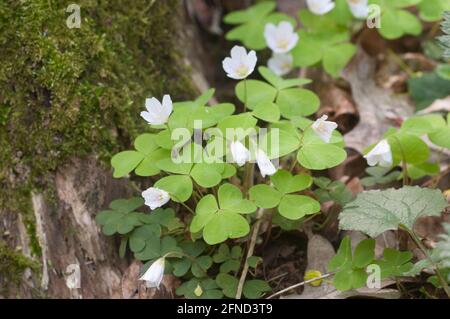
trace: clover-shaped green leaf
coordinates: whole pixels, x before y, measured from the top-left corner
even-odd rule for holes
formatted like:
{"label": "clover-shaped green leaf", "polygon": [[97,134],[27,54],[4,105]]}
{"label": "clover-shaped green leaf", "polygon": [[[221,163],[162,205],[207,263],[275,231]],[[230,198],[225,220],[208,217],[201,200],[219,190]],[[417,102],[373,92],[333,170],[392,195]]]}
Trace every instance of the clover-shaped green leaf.
{"label": "clover-shaped green leaf", "polygon": [[158,224],[162,227],[166,227],[168,231],[170,231],[183,227],[183,225],[178,217],[177,218],[175,212],[172,208],[168,208],[164,209],[162,208],[158,208],[154,210],[149,214],[143,214],[139,217],[144,224]]}
{"label": "clover-shaped green leaf", "polygon": [[344,182],[338,181],[332,181],[325,177],[320,177],[318,178],[314,178],[314,184],[319,187],[314,192],[322,203],[331,200],[343,205],[349,202],[353,199],[353,194],[346,186]]}
{"label": "clover-shaped green leaf", "polygon": [[362,178],[361,181],[362,185],[368,187],[377,185],[387,184],[397,180],[401,173],[400,171],[394,171],[390,172],[392,168],[388,168],[377,166],[373,167],[366,168],[366,172],[369,176]]}
{"label": "clover-shaped green leaf", "polygon": [[210,194],[202,198],[197,205],[196,209],[196,213],[191,223],[190,228],[191,232],[195,233],[203,230],[203,236],[205,241],[211,245],[222,242],[229,238],[238,238],[247,235],[249,231],[249,226],[248,221],[240,214],[248,214],[255,211],[256,207],[251,201],[242,198],[242,193],[237,187],[231,184],[223,184],[218,191],[218,203],[214,196]]}
{"label": "clover-shaped green leaf", "polygon": [[[280,114],[284,117],[289,119],[298,116],[307,116],[316,112],[320,104],[320,100],[314,92],[297,87],[309,83],[309,79],[295,79],[285,80],[275,74],[266,67],[259,67],[259,73],[271,84],[256,80],[248,80],[242,81],[237,84],[235,89],[236,95],[243,103],[246,103],[248,108],[252,110],[254,115],[259,118],[271,122],[277,122],[276,115]],[[263,111],[263,107],[271,110],[276,113],[270,117]]]}
{"label": "clover-shaped green leaf", "polygon": [[250,198],[255,202],[257,206],[268,209],[278,206],[278,210],[281,215],[291,220],[297,220],[308,214],[314,214],[320,210],[320,204],[309,196],[301,195],[295,195],[291,194],[305,189],[311,186],[312,182],[312,178],[308,175],[301,174],[293,176],[288,172],[284,170],[279,170],[271,178],[274,187],[264,184],[255,185],[249,190]]}
{"label": "clover-shaped green leaf", "polygon": [[443,14],[446,10],[450,10],[450,0],[422,0],[418,5],[420,16],[421,19],[428,22],[438,21],[442,19]]}
{"label": "clover-shaped green leaf", "polygon": [[299,14],[300,20],[306,28],[297,32],[301,40],[292,51],[294,59],[294,65],[304,67],[311,66],[323,61],[323,66],[326,72],[335,77],[337,77],[356,52],[356,47],[349,42],[350,35],[346,26],[350,20],[348,9],[346,3],[340,3],[341,13],[336,10],[319,18],[308,10],[300,10]]}
{"label": "clover-shaped green leaf", "polygon": [[159,160],[170,156],[170,152],[164,149],[160,148],[156,141],[157,141],[157,135],[145,133],[137,137],[134,144],[136,150],[134,151],[130,150],[121,152],[112,157],[111,164],[114,169],[114,177],[117,178],[125,176],[134,170],[137,175],[142,176],[151,176],[159,174],[160,170],[156,167],[155,163]]}
{"label": "clover-shaped green leaf", "polygon": [[381,279],[396,276],[401,276],[409,271],[413,268],[413,264],[410,262],[413,256],[411,252],[407,251],[403,252],[390,248],[385,248],[383,252],[383,259],[375,262],[381,267]]}
{"label": "clover-shaped green leaf", "polygon": [[138,226],[143,224],[142,218],[145,214],[133,211],[144,204],[143,198],[138,197],[127,199],[118,199],[110,203],[110,210],[102,211],[96,216],[96,221],[102,226],[102,230],[105,235],[112,235],[115,233],[124,234],[128,233]]}
{"label": "clover-shaped green leaf", "polygon": [[231,30],[226,35],[227,40],[239,40],[248,48],[258,50],[265,48],[266,44],[264,37],[264,28],[267,23],[278,23],[282,21],[288,21],[295,25],[295,20],[284,14],[272,11],[275,9],[275,3],[272,1],[264,1],[248,8],[249,9],[232,12],[225,16],[224,22],[228,24],[239,25]]}
{"label": "clover-shaped green leaf", "polygon": [[388,135],[387,139],[391,148],[392,155],[393,159],[393,166],[397,165],[401,162],[405,162],[411,164],[418,164],[427,161],[430,155],[430,151],[426,143],[420,138],[418,136],[400,131],[396,133]]}
{"label": "clover-shaped green leaf", "polygon": [[[142,249],[134,253],[135,258],[139,260],[144,261],[148,260],[152,261],[165,255],[169,253],[177,253],[181,254],[182,250],[177,244],[176,238],[169,236],[165,236],[160,239],[159,236],[157,238],[156,235],[150,227],[156,225],[146,225],[141,227],[147,226],[147,229],[144,230],[139,228],[135,230],[140,232],[132,237],[139,237],[144,240],[144,245]],[[130,249],[131,249],[131,237],[130,240]],[[157,227],[152,227],[155,229]]]}
{"label": "clover-shaped green leaf", "polygon": [[[230,103],[223,103],[211,106],[205,106],[212,97],[214,93],[214,89],[210,89],[206,91],[194,101],[176,102],[173,106],[174,109],[168,120],[168,125],[171,131],[180,128],[188,129],[191,133],[193,128],[203,129],[211,127],[217,124],[217,122],[233,113],[235,109],[234,105]],[[201,126],[197,125],[201,124]]]}
{"label": "clover-shaped green leaf", "polygon": [[236,273],[240,267],[240,261],[242,254],[242,248],[239,246],[235,246],[231,249],[225,244],[221,244],[218,250],[213,256],[213,261],[216,263],[221,263],[220,270],[221,273],[228,273],[232,272]]}
{"label": "clover-shaped green leaf", "polygon": [[438,121],[435,127],[437,128],[432,132],[428,134],[429,139],[436,145],[450,149],[450,113],[448,113],[447,116],[447,122],[445,125],[445,121]]}
{"label": "clover-shaped green leaf", "polygon": [[321,170],[334,167],[340,164],[346,159],[347,155],[344,149],[342,148],[343,144],[343,140],[342,136],[338,131],[334,131],[331,138],[330,143],[326,143],[320,139],[320,137],[309,127],[304,130],[301,140],[302,145],[297,154],[297,159],[301,165],[308,169]]}
{"label": "clover-shaped green leaf", "polygon": [[[171,158],[158,161],[156,165],[162,170],[171,173],[181,175],[171,175],[162,178],[155,183],[155,186],[166,191],[170,194],[172,200],[176,202],[184,202],[189,199],[193,191],[193,180],[202,187],[209,188],[217,185],[225,178],[229,177],[229,175],[235,172],[223,163],[211,163],[201,162],[194,164],[190,161],[177,163]],[[228,172],[224,172],[226,167],[227,167]]]}
{"label": "clover-shaped green leaf", "polygon": [[328,265],[328,271],[337,271],[335,275],[334,274],[333,284],[337,289],[343,291],[353,289],[357,289],[363,287],[366,283],[368,276],[365,270],[366,267],[373,262],[374,257],[375,241],[374,239],[367,239],[362,241],[357,245],[353,254],[352,253],[350,238],[347,235],[341,242],[340,246],[337,253],[330,261]]}
{"label": "clover-shaped green leaf", "polygon": [[[249,280],[244,283],[243,289],[243,293],[246,298],[250,299],[254,299],[261,298],[264,293],[271,290],[271,289],[267,282],[260,280]],[[219,287],[222,288],[224,295],[230,298],[235,298],[237,290],[238,283],[238,279],[228,274],[220,273],[216,278],[216,282]]]}
{"label": "clover-shaped green leaf", "polygon": [[381,23],[379,31],[383,37],[390,40],[399,38],[405,35],[414,35],[416,36],[420,34],[422,30],[422,26],[419,20],[415,15],[404,9],[405,8],[420,3],[422,0],[405,0],[393,1],[375,0],[371,0],[373,4],[379,5],[381,12],[380,23]]}
{"label": "clover-shaped green leaf", "polygon": [[[187,240],[180,243],[179,245],[183,252],[188,256],[183,256],[183,257],[172,262],[173,268],[173,274],[178,277],[182,277],[190,270],[193,265],[193,260],[197,260],[196,258],[201,255],[206,248],[206,246],[203,241],[198,241],[193,242]],[[201,273],[199,277],[204,277],[205,273],[209,267],[203,269],[202,266],[197,265],[193,271],[194,275]],[[207,267],[208,260],[203,260],[203,262],[199,262],[202,264],[205,263]]]}

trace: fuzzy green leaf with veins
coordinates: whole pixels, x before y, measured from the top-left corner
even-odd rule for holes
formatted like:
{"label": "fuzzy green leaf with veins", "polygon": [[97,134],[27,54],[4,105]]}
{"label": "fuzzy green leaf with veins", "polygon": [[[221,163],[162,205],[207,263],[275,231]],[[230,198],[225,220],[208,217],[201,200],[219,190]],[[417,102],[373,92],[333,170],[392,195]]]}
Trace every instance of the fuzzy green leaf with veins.
{"label": "fuzzy green leaf with veins", "polygon": [[440,191],[426,188],[406,186],[400,189],[394,189],[367,191],[359,194],[355,200],[345,206],[343,211],[339,217],[340,222],[339,225],[341,229],[361,231],[372,237],[375,237],[388,230],[396,230],[401,225],[411,230],[417,218],[424,216],[439,216],[448,205],[445,199]]}

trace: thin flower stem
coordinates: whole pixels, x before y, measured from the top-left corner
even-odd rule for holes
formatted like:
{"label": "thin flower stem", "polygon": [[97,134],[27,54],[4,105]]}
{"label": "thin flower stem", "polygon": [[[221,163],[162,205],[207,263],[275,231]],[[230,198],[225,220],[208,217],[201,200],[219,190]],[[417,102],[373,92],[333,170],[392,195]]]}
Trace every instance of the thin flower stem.
{"label": "thin flower stem", "polygon": [[434,267],[435,269],[436,275],[438,278],[448,298],[450,299],[450,288],[442,274],[437,264],[431,257],[428,252],[428,251],[416,234],[411,230],[407,227],[401,226],[401,228],[405,230],[415,242],[419,248],[424,254]]}
{"label": "thin flower stem", "polygon": [[292,173],[298,161],[296,156],[295,156],[293,161],[292,162],[291,166],[289,170],[290,173]]}
{"label": "thin flower stem", "polygon": [[335,273],[333,272],[334,273],[329,273],[322,275],[323,276],[313,278],[296,284],[288,287],[271,295],[265,299],[272,299],[272,298],[282,294],[293,289],[304,285],[315,281],[327,278],[333,275]]}
{"label": "thin flower stem", "polygon": [[245,77],[244,82],[244,113],[246,112],[247,108],[247,99],[248,95],[247,90],[247,80]]}
{"label": "thin flower stem", "polygon": [[415,72],[401,59],[401,57],[396,54],[392,49],[388,49],[388,53],[392,56],[395,61],[400,67],[402,69],[409,75],[407,76],[413,77],[415,76]]}
{"label": "thin flower stem", "polygon": [[189,212],[195,215],[195,212],[187,205],[183,202],[179,203],[186,208],[186,210],[187,208]]}
{"label": "thin flower stem", "polygon": [[236,299],[240,299],[242,295],[243,288],[245,281],[249,268],[248,260],[253,254],[261,222],[262,222],[262,217],[264,213],[264,209],[263,208],[259,208],[257,212],[256,218],[257,220],[254,225],[252,234],[248,250],[242,271],[237,288]]}
{"label": "thin flower stem", "polygon": [[406,157],[402,146],[400,140],[395,135],[393,136],[397,142],[399,146],[402,158],[402,162],[403,178],[403,182],[402,180],[403,186],[404,186],[409,184],[408,175],[408,170],[406,161]]}
{"label": "thin flower stem", "polygon": [[254,164],[252,163],[247,163],[246,166],[245,170],[244,183],[244,187],[247,193],[252,186],[253,186],[254,172]]}

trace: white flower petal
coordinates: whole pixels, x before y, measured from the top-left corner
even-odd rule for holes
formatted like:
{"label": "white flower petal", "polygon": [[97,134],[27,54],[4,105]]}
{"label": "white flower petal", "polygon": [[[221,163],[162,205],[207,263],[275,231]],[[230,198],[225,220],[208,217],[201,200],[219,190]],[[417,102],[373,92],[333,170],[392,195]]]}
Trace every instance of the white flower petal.
{"label": "white flower petal", "polygon": [[265,25],[264,34],[264,38],[265,36],[266,40],[270,38],[276,38],[277,32],[277,28],[273,23],[269,23]]}
{"label": "white flower petal", "polygon": [[149,124],[156,125],[161,125],[166,123],[173,109],[172,102],[169,95],[164,95],[163,100],[163,105],[157,99],[153,97],[151,98],[147,98],[145,102],[145,106],[147,110],[140,113],[141,117],[143,117]]}
{"label": "white flower petal", "polygon": [[231,58],[229,57],[225,58],[222,62],[223,69],[224,69],[228,77],[235,79],[243,79],[247,77],[253,72],[257,61],[256,52],[252,50],[248,54],[244,47],[234,46],[231,51]]}
{"label": "white flower petal", "polygon": [[282,33],[282,34],[293,33],[294,29],[291,23],[287,21],[281,21],[278,26],[278,31]]}
{"label": "white flower petal", "polygon": [[331,139],[333,131],[339,126],[334,122],[325,120],[329,117],[325,115],[323,115],[323,116],[315,121],[311,126],[314,131],[325,143],[329,143]]}
{"label": "white flower petal", "polygon": [[170,196],[169,193],[161,189],[155,187],[151,187],[146,190],[142,192],[142,197],[143,197],[145,201],[145,205],[149,206],[151,210],[153,210],[164,205],[170,200]]}
{"label": "white flower petal", "polygon": [[348,5],[350,10],[355,18],[360,19],[364,19],[368,17],[369,11],[368,0],[347,0]]}
{"label": "white flower petal", "polygon": [[277,170],[264,151],[263,151],[259,149],[257,151],[256,157],[256,161],[259,168],[262,176],[264,177],[266,176],[270,176],[276,173]]}
{"label": "white flower petal", "polygon": [[161,257],[153,263],[139,280],[141,280],[146,281],[146,285],[150,288],[154,288],[155,287],[159,289],[159,287],[164,275],[165,261],[166,260],[162,257]]}
{"label": "white flower petal", "polygon": [[291,54],[281,54],[275,53],[268,61],[268,67],[276,74],[280,76],[287,74],[292,70],[293,62],[293,58]]}
{"label": "white flower petal", "polygon": [[307,5],[309,10],[313,13],[317,15],[323,15],[329,12],[335,7],[335,3],[331,0],[306,0]]}
{"label": "white flower petal", "polygon": [[231,53],[231,58],[234,60],[242,60],[247,56],[247,52],[245,48],[244,47],[235,45],[231,50],[230,55]]}
{"label": "white flower petal", "polygon": [[168,118],[172,112],[173,108],[173,104],[170,95],[167,94],[163,96],[162,104],[163,108],[163,112]]}
{"label": "white flower petal", "polygon": [[235,141],[230,144],[230,149],[233,160],[238,166],[243,166],[246,162],[250,160],[250,153],[248,149],[240,142],[239,141]]}
{"label": "white flower petal", "polygon": [[391,167],[393,162],[391,149],[389,143],[384,139],[377,144],[365,157],[369,166],[374,166],[378,164],[381,166],[386,167]]}
{"label": "white flower petal", "polygon": [[247,58],[248,66],[250,70],[249,74],[251,74],[253,71],[255,67],[257,62],[257,58],[256,53],[254,50],[251,50],[248,55]]}
{"label": "white flower petal", "polygon": [[154,97],[150,98],[147,98],[145,102],[145,106],[147,110],[147,111],[152,112],[156,110],[158,111],[162,110],[162,106],[160,102]]}
{"label": "white flower petal", "polygon": [[285,53],[291,50],[296,45],[298,40],[298,36],[293,27],[291,23],[287,21],[281,21],[277,26],[270,24],[266,24],[265,29],[264,36],[267,44],[271,50],[275,53]]}

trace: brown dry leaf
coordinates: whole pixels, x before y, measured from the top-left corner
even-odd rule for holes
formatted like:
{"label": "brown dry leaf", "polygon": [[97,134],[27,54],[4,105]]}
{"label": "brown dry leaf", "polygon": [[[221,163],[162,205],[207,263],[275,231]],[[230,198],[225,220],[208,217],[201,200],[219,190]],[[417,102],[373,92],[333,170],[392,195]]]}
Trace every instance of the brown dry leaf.
{"label": "brown dry leaf", "polygon": [[346,146],[352,148],[361,153],[367,146],[380,140],[388,128],[392,126],[392,118],[399,118],[401,119],[409,117],[413,114],[414,108],[406,97],[395,96],[393,93],[377,86],[374,79],[375,69],[375,61],[371,58],[360,48],[359,51],[346,68],[343,73],[343,77],[349,82],[352,90],[353,98],[356,104],[360,117],[360,121],[353,130],[344,136]]}
{"label": "brown dry leaf", "polygon": [[316,86],[316,89],[321,101],[321,108],[318,113],[319,116],[326,114],[330,117],[331,120],[337,123],[340,131],[344,134],[352,129],[359,122],[359,116],[354,102],[351,96],[348,92],[331,82],[327,82]]}
{"label": "brown dry leaf", "polygon": [[[334,248],[328,240],[321,236],[316,234],[311,237],[308,242],[307,251],[307,265],[306,270],[315,270],[319,271],[324,275],[327,271],[327,266],[330,260],[335,254]],[[302,299],[316,299],[328,294],[336,289],[327,281],[323,280],[321,285],[316,287],[309,285],[305,285],[303,291],[301,295],[295,295],[287,296],[287,298]]]}

